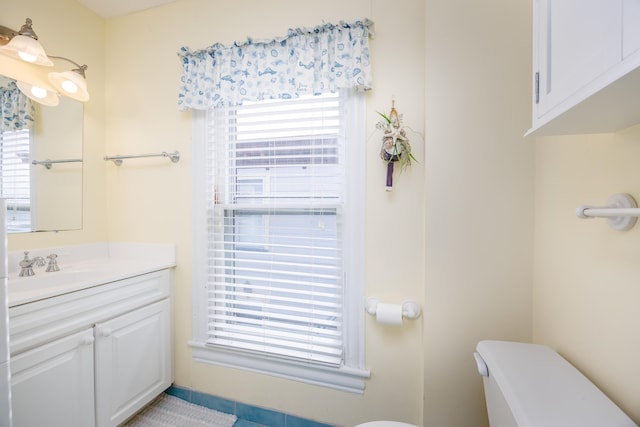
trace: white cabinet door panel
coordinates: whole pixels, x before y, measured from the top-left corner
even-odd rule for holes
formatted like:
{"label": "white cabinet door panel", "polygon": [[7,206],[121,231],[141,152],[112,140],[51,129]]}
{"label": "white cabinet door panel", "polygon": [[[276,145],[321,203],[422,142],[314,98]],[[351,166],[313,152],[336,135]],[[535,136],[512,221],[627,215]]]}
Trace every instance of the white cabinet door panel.
{"label": "white cabinet door panel", "polygon": [[623,57],[625,58],[640,49],[640,0],[623,0]]}
{"label": "white cabinet door panel", "polygon": [[93,330],[89,329],[41,346],[12,357],[10,364],[11,374],[13,427],[33,427],[37,426],[58,427],[90,427],[95,425],[94,398],[94,375]]}
{"label": "white cabinet door panel", "polygon": [[621,32],[622,0],[540,0],[537,4],[537,16],[540,21],[538,45],[539,98],[538,117],[558,105],[587,84],[620,62],[621,58]]}
{"label": "white cabinet door panel", "polygon": [[98,427],[118,425],[136,412],[138,408],[150,401],[164,390],[170,386],[172,375],[171,346],[170,303],[166,299],[95,326],[96,342],[96,381],[97,423]]}

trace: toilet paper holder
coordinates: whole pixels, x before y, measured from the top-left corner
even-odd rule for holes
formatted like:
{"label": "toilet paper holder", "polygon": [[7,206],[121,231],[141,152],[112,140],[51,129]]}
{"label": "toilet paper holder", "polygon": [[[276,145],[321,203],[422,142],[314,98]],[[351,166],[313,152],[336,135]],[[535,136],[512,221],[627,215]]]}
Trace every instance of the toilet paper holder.
{"label": "toilet paper holder", "polygon": [[[406,299],[401,303],[402,309],[402,317],[409,319],[416,319],[420,317],[422,310],[420,305],[416,302],[410,299]],[[365,308],[366,312],[371,315],[376,316],[377,307],[380,301],[377,297],[369,297],[366,301]]]}

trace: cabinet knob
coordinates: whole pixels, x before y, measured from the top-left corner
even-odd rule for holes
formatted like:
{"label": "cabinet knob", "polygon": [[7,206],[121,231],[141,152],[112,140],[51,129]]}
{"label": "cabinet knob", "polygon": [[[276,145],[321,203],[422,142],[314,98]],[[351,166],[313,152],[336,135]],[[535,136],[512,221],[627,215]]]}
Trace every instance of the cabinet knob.
{"label": "cabinet knob", "polygon": [[111,329],[107,327],[102,327],[100,331],[102,337],[108,337],[112,334],[112,330]]}
{"label": "cabinet knob", "polygon": [[82,338],[81,343],[84,345],[88,345],[93,344],[95,340],[94,336],[86,336]]}

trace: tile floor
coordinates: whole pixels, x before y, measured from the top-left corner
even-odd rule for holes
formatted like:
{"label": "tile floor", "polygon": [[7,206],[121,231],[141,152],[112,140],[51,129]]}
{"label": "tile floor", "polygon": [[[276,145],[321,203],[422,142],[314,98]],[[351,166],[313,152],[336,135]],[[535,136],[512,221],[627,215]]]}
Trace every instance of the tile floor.
{"label": "tile floor", "polygon": [[185,388],[172,386],[165,392],[171,395],[178,397],[192,403],[222,412],[236,415],[238,419],[233,427],[333,427],[333,426],[302,418],[276,411],[245,404],[194,391]]}

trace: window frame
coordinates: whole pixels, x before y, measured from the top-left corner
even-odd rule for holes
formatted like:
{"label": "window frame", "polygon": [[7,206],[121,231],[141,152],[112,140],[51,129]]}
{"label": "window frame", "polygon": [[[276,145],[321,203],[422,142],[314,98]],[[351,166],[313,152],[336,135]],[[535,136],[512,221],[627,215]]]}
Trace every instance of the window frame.
{"label": "window frame", "polygon": [[206,196],[207,110],[194,110],[192,120],[193,212],[192,288],[193,306],[192,339],[189,343],[192,349],[192,356],[195,361],[247,370],[355,393],[364,393],[364,379],[371,375],[364,365],[364,202],[365,176],[365,95],[351,90],[344,90],[345,111],[350,123],[359,123],[353,126],[347,126],[346,140],[357,143],[345,143],[345,152],[347,167],[344,207],[345,212],[343,234],[344,253],[349,255],[344,261],[345,280],[343,317],[344,339],[344,356],[342,364],[336,367],[276,357],[258,353],[207,345],[207,279]]}

